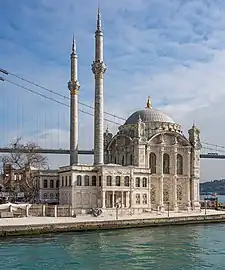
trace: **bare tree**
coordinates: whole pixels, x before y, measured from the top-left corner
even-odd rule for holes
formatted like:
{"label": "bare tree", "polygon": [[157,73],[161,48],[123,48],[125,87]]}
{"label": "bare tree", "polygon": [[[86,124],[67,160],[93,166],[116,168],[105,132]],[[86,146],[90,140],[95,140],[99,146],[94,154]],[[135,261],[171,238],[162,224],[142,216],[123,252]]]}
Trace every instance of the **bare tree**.
{"label": "bare tree", "polygon": [[[37,178],[37,174],[34,176],[32,169],[33,166],[37,171],[41,169],[46,169],[48,166],[48,161],[47,157],[40,154],[34,151],[40,147],[32,142],[22,143],[21,137],[17,138],[9,144],[9,147],[13,149],[13,151],[6,155],[0,156],[0,160],[3,164],[3,168],[9,165],[10,169],[10,173],[3,174],[3,181],[5,185],[10,191],[15,190],[15,185],[19,186],[20,191],[25,192],[29,198],[26,199],[30,200],[37,192],[38,185]],[[25,149],[27,153],[22,153],[19,149]],[[14,179],[12,179],[12,175],[11,171],[13,171],[13,175]],[[19,178],[17,182],[17,177]]]}
{"label": "bare tree", "polygon": [[[9,144],[9,148],[16,149],[7,155],[0,157],[0,162],[1,160],[3,164],[11,164],[14,169],[23,169],[29,167],[34,167],[38,169],[42,169],[40,168],[46,169],[48,166],[48,161],[47,157],[35,152],[36,149],[41,148],[32,142],[22,143],[21,141],[21,137],[20,137],[18,138],[17,138]],[[16,150],[17,149],[27,149],[26,153],[22,153]]]}

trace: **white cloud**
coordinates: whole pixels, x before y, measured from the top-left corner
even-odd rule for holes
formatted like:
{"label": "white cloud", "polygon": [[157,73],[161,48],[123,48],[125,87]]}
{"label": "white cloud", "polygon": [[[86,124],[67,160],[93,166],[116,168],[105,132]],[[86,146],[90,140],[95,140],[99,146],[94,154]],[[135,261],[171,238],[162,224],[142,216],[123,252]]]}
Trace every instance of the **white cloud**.
{"label": "white cloud", "polygon": [[[187,130],[194,120],[200,128],[203,141],[225,145],[225,141],[223,135],[225,131],[223,124],[225,113],[223,102],[225,95],[224,85],[225,55],[224,9],[225,5],[222,1],[185,1],[155,0],[149,1],[142,0],[100,1],[102,12],[105,42],[105,61],[108,67],[105,77],[105,110],[127,118],[134,110],[144,108],[147,96],[151,95],[153,106],[161,109],[169,114]],[[8,17],[0,16],[0,22],[3,26],[0,48],[1,67],[7,69],[64,95],[69,96],[67,85],[69,78],[69,58],[72,35],[75,31],[79,59],[80,101],[93,105],[94,89],[93,76],[89,68],[94,56],[94,37],[97,1],[88,0],[75,5],[74,1],[69,0],[64,3],[57,0],[53,2],[39,1],[25,1],[17,6],[17,10],[15,14],[10,3],[5,3],[5,12],[9,13]],[[2,134],[2,143],[6,144],[12,137],[23,134],[25,138],[33,139],[39,144],[47,147],[68,147],[69,141],[69,108],[52,103],[20,89],[1,82],[2,97],[0,101],[0,109],[3,119],[0,123]],[[80,148],[87,149],[93,148],[93,118],[80,113],[80,125],[79,130]],[[202,179],[206,180],[224,177],[223,161],[208,161],[202,160]],[[68,157],[59,156],[50,159],[56,165],[68,163]],[[123,123],[123,121],[107,116],[107,118]],[[49,95],[66,103],[67,100]],[[115,125],[108,124],[110,129],[115,130]],[[92,111],[80,105],[80,109]],[[48,94],[44,90],[36,89],[42,93]]]}

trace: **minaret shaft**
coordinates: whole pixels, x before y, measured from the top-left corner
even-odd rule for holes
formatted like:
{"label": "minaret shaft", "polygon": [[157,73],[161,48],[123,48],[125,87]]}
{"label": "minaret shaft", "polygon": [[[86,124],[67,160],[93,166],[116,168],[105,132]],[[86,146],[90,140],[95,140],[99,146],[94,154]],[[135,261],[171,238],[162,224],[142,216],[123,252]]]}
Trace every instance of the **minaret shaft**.
{"label": "minaret shaft", "polygon": [[101,28],[101,23],[100,12],[98,9],[97,29],[95,33],[95,60],[92,65],[92,70],[95,76],[95,105],[94,128],[94,164],[99,165],[104,163],[104,124],[103,109],[104,105],[103,90],[103,84],[104,74],[106,70],[106,66],[103,61],[103,34]]}
{"label": "minaret shaft", "polygon": [[72,52],[70,57],[71,61],[71,79],[68,84],[68,87],[70,91],[70,165],[77,164],[78,162],[78,93],[80,86],[80,85],[78,81],[77,69],[78,71],[77,64],[77,57],[75,43],[74,37],[73,39]]}

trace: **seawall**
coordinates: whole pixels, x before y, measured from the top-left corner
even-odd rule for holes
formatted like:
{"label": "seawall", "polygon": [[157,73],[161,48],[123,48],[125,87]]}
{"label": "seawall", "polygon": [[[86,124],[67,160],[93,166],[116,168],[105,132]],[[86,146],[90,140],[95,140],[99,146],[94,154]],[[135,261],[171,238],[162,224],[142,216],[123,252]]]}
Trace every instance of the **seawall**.
{"label": "seawall", "polygon": [[56,223],[42,224],[39,217],[39,224],[23,225],[11,225],[9,224],[0,226],[0,237],[13,236],[22,236],[42,234],[50,233],[65,232],[87,231],[96,230],[107,230],[120,229],[137,228],[150,227],[163,226],[180,225],[195,224],[214,223],[225,222],[225,214],[218,214],[216,215],[187,216],[177,217],[158,218],[119,220],[95,221],[77,221],[74,218],[74,222]]}

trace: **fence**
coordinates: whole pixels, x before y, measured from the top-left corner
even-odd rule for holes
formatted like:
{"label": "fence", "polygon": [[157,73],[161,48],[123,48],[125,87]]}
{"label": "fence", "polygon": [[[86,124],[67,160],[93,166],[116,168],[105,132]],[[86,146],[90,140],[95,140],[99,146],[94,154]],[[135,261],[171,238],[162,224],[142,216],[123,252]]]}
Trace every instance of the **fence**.
{"label": "fence", "polygon": [[24,210],[24,208],[20,208],[18,204],[18,206],[16,210],[14,210],[10,205],[8,209],[1,210],[1,212],[12,212],[14,217],[21,217],[30,216],[41,217],[45,216],[54,217],[68,217],[73,216],[73,214],[72,207],[69,205],[46,205],[36,204],[32,204],[30,208],[28,204]]}

